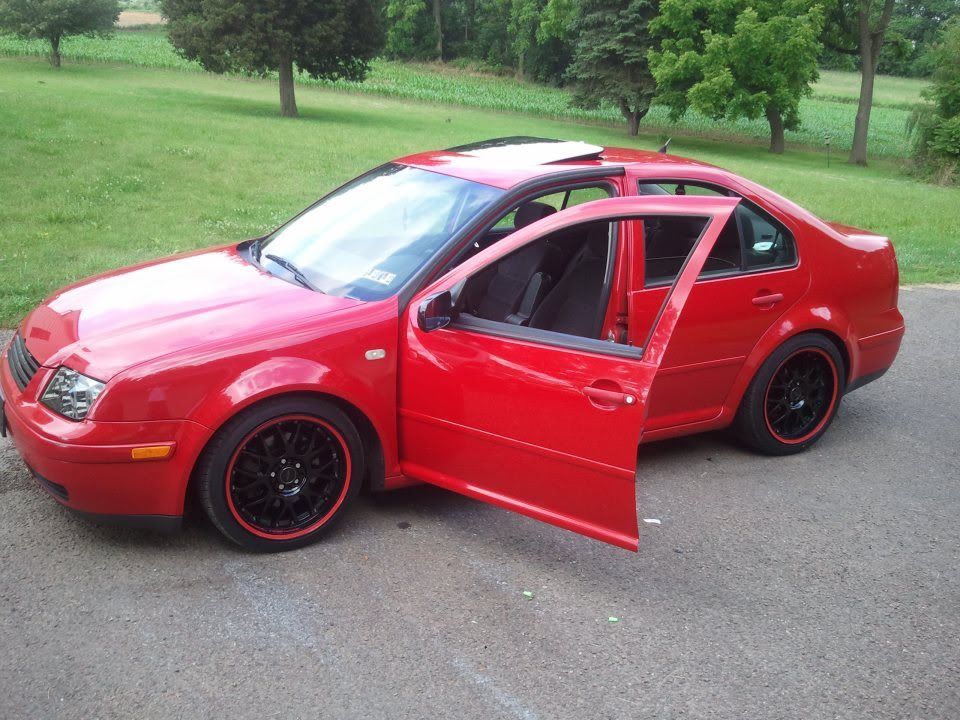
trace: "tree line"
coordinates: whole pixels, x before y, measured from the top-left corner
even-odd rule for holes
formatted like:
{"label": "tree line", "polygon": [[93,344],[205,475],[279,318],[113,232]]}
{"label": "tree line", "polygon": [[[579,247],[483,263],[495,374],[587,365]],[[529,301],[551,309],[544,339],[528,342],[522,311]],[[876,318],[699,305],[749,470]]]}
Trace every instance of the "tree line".
{"label": "tree line", "polygon": [[[949,69],[960,66],[956,39],[960,0],[322,0],[159,0],[172,43],[183,56],[214,72],[278,73],[281,116],[297,116],[294,76],[302,72],[317,78],[362,80],[375,56],[405,60],[472,61],[534,81],[570,85],[573,103],[589,109],[604,102],[618,108],[635,136],[654,101],[666,107],[675,119],[691,108],[710,118],[764,118],[770,127],[770,151],[783,153],[785,131],[798,127],[800,101],[811,93],[821,63],[845,63],[860,70],[861,86],[849,162],[864,166],[876,73],[901,63],[915,71],[924,66],[949,89],[932,93],[913,121],[919,158],[960,157],[960,128]],[[52,64],[58,67],[60,39],[69,34],[107,32],[119,14],[118,0],[0,0],[0,29],[50,40]]]}
{"label": "tree line", "polygon": [[863,76],[849,161],[865,165],[875,76],[882,72],[927,76],[935,69],[932,49],[946,21],[960,13],[959,0],[615,0],[385,0],[385,55],[399,60],[476,60],[495,70],[506,69],[528,80],[573,85],[575,102],[585,108],[607,101],[620,109],[633,135],[654,101],[667,106],[675,118],[691,107],[711,118],[732,117],[765,118],[770,127],[770,151],[784,152],[784,132],[799,125],[799,101],[809,94],[821,66],[859,70]]}

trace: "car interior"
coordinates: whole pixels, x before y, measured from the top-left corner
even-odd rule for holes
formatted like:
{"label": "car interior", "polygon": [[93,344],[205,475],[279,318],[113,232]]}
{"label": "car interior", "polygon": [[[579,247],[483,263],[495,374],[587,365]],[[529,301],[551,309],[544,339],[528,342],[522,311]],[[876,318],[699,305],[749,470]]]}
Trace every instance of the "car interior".
{"label": "car interior", "polygon": [[[644,219],[645,257],[645,279],[647,287],[671,283],[679,273],[688,255],[696,243],[706,224],[702,218],[680,217],[657,217]],[[706,261],[701,275],[740,269],[740,241],[735,222],[731,221],[726,224]]]}
{"label": "car interior", "polygon": [[[583,224],[545,236],[492,264],[466,282],[457,300],[460,313],[491,321],[591,338],[599,337],[605,307],[602,298],[615,223],[598,222]],[[517,229],[556,212],[556,208],[538,201],[530,201],[516,210],[515,225]]]}
{"label": "car interior", "polygon": [[[743,199],[723,229],[705,264],[701,277],[757,268],[788,266],[796,261],[795,247],[788,232],[777,223]],[[645,280],[647,288],[669,284],[679,273],[687,256],[703,230],[704,222],[698,219],[661,217],[644,220],[645,252]],[[699,195],[710,196],[730,195],[734,193],[691,183],[641,183],[638,188],[641,195]]]}
{"label": "car interior", "polygon": [[[599,340],[606,306],[604,295],[616,229],[615,222],[594,222],[571,227],[539,239],[483,269],[465,282],[457,297],[457,312],[472,318]],[[746,204],[741,204],[722,230],[704,266],[701,277],[726,274],[759,267],[782,266],[796,261],[790,234]],[[645,287],[664,286],[673,282],[707,224],[706,218],[658,216],[643,219],[645,254]],[[571,205],[611,195],[607,188],[594,186],[563,191],[525,202],[506,215],[471,249],[474,254],[512,233]],[[640,185],[640,194],[722,194],[711,188],[680,184]]]}

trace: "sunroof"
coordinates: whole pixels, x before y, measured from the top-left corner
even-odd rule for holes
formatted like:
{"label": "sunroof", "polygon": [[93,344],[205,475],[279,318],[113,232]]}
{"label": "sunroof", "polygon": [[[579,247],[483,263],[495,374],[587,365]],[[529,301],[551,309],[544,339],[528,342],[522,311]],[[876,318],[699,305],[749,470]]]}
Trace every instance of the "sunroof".
{"label": "sunroof", "polygon": [[482,141],[449,148],[449,151],[484,159],[499,159],[512,164],[543,164],[557,162],[597,158],[603,151],[602,147],[578,141],[571,141],[525,136],[513,136]]}

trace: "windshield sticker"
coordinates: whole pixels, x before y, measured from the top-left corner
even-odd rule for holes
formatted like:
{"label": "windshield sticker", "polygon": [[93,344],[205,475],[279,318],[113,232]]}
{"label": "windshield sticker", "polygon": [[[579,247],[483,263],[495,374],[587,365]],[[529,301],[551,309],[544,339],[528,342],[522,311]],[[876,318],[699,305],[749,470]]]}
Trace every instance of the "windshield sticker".
{"label": "windshield sticker", "polygon": [[396,273],[392,273],[377,269],[372,269],[365,274],[364,278],[385,286],[390,285],[396,277]]}

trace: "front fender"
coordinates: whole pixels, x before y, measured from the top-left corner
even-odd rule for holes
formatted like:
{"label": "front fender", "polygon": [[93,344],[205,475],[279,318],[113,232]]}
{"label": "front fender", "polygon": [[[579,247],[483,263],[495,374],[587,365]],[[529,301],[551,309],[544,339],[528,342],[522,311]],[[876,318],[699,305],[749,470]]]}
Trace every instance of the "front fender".
{"label": "front fender", "polygon": [[369,407],[368,389],[363,383],[326,363],[315,360],[295,357],[273,357],[246,369],[209,395],[208,401],[197,409],[194,420],[212,429],[217,429],[238,413],[258,402],[278,395],[302,392],[307,393],[320,393],[333,396],[356,407],[367,416],[374,410]]}
{"label": "front fender", "polygon": [[[94,409],[95,419],[122,422],[162,419],[190,420],[209,429],[210,436],[232,417],[259,401],[282,394],[307,392],[329,396],[365,417],[381,443],[387,475],[399,471],[396,434],[397,309],[395,302],[372,304],[358,308],[356,312],[327,320],[322,327],[308,327],[253,339],[241,338],[216,347],[196,349],[134,367],[113,379]],[[367,350],[383,350],[368,360]]]}

